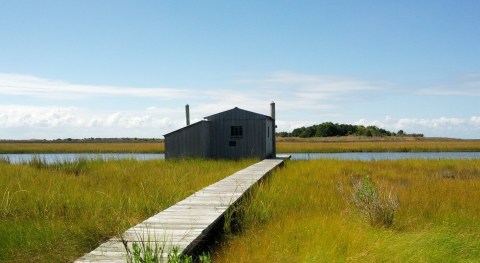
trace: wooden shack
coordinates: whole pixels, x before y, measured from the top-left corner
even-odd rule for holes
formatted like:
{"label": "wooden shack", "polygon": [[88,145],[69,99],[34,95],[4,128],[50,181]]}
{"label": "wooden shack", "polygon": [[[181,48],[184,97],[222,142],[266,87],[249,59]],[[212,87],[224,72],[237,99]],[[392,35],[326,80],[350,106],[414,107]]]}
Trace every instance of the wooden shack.
{"label": "wooden shack", "polygon": [[187,104],[187,126],[164,135],[165,141],[165,159],[190,157],[235,159],[252,157],[261,159],[274,157],[276,155],[275,144],[275,104],[271,103],[271,116],[264,115],[241,109],[236,107],[232,109],[205,117],[202,121],[189,125],[189,109]]}

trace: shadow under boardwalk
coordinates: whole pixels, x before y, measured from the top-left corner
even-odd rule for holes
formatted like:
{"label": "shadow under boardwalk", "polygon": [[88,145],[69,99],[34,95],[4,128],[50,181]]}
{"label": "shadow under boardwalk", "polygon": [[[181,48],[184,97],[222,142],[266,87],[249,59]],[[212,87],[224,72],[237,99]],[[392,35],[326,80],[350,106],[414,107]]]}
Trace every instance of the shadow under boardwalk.
{"label": "shadow under boardwalk", "polygon": [[164,251],[169,252],[174,247],[178,247],[180,253],[189,253],[202,241],[218,220],[220,220],[229,206],[233,204],[242,197],[245,192],[271,171],[291,157],[287,155],[277,155],[276,159],[266,159],[237,172],[199,191],[161,212],[151,217],[126,231],[121,238],[113,238],[104,243],[94,250],[78,259],[74,262],[127,262],[127,253],[123,241],[131,248],[133,243],[142,244],[149,243],[152,248],[156,244],[165,245]]}

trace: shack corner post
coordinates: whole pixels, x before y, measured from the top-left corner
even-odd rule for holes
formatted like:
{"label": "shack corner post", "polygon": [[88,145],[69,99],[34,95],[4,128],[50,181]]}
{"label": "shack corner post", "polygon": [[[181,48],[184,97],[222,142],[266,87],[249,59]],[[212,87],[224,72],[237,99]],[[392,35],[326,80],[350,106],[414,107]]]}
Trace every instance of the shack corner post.
{"label": "shack corner post", "polygon": [[272,158],[276,158],[276,130],[277,126],[276,125],[275,106],[275,102],[272,101],[270,104],[270,115],[272,119],[273,122],[272,127],[272,143],[273,147],[272,152]]}

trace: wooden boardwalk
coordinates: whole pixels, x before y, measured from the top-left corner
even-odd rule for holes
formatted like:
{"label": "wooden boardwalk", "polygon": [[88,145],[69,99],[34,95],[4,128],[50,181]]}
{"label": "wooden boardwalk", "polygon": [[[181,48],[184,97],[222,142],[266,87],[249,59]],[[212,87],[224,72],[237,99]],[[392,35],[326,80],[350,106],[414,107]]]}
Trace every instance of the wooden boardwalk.
{"label": "wooden boardwalk", "polygon": [[121,238],[112,238],[74,262],[103,262],[108,263],[119,262],[126,262],[127,253],[122,238],[131,249],[132,243],[143,244],[147,243],[153,246],[157,244],[166,246],[164,251],[168,252],[174,247],[178,247],[180,253],[189,253],[200,243],[216,223],[221,219],[228,207],[241,198],[245,192],[263,177],[291,156],[278,154],[276,159],[266,159],[233,174],[197,192],[183,200],[126,231]]}

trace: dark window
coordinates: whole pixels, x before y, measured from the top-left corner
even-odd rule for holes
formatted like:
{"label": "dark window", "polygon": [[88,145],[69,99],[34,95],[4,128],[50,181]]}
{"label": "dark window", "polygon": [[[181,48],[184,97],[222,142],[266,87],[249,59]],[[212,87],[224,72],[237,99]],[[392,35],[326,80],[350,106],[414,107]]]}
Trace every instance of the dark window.
{"label": "dark window", "polygon": [[270,127],[268,126],[267,138],[269,138],[270,131]]}
{"label": "dark window", "polygon": [[229,146],[236,146],[236,141],[229,141]]}
{"label": "dark window", "polygon": [[243,131],[242,126],[231,126],[231,137],[239,137],[243,136]]}

